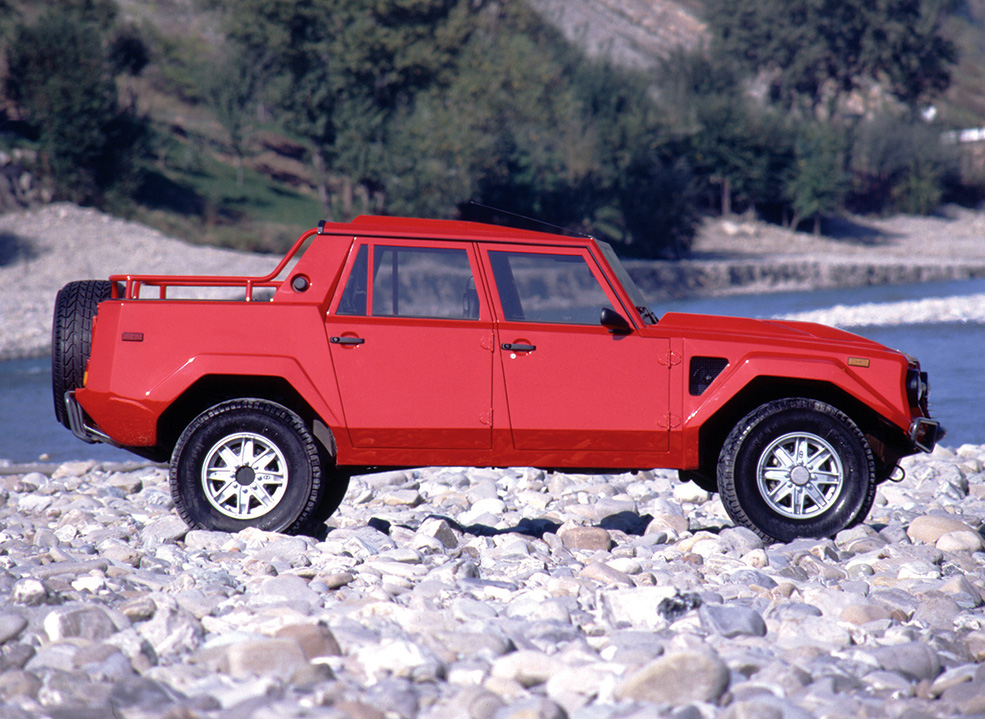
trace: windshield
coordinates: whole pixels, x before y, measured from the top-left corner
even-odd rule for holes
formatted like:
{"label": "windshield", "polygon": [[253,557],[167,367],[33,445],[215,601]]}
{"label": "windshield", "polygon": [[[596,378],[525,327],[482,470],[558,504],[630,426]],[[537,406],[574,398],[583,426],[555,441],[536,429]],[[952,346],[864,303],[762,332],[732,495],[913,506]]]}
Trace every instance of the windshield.
{"label": "windshield", "polygon": [[655,315],[650,309],[642,292],[632,279],[613,249],[606,241],[596,241],[606,259],[637,309],[647,324],[657,324],[657,319]]}

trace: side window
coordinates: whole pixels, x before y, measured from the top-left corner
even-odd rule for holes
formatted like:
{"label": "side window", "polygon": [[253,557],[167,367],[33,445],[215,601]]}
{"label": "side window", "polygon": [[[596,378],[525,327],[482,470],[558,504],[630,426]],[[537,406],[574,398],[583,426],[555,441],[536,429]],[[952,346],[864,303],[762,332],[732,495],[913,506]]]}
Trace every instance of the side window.
{"label": "side window", "polygon": [[573,324],[599,325],[601,309],[612,305],[582,256],[500,251],[490,251],[489,256],[499,296],[506,320],[513,321]]}
{"label": "side window", "polygon": [[372,283],[372,315],[380,316],[455,319],[479,319],[478,297],[467,251],[462,249],[378,246],[374,248]]}
{"label": "side window", "polygon": [[338,315],[348,315],[365,316],[367,312],[367,266],[368,248],[364,244],[359,250],[343,292],[337,311]]}

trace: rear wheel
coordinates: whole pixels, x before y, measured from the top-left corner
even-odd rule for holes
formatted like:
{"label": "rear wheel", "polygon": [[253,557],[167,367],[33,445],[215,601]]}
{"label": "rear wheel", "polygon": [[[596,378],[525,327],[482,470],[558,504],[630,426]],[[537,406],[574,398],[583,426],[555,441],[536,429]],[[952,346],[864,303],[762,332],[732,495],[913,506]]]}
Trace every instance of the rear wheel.
{"label": "rear wheel", "polygon": [[823,402],[802,398],[792,398],[766,403],[742,419],[728,436],[720,453],[718,467],[718,487],[726,511],[736,523],[746,526],[768,541],[789,541],[798,537],[826,537],[863,520],[871,508],[876,488],[873,454],[861,431],[847,415]]}
{"label": "rear wheel", "polygon": [[170,467],[171,492],[180,516],[192,527],[220,531],[236,532],[248,527],[293,534],[312,532],[315,521],[327,516],[325,503],[336,502],[329,513],[337,507],[337,488],[326,474],[327,458],[314,436],[296,413],[276,403],[257,399],[240,399],[218,404],[197,417],[183,432],[173,452]]}
{"label": "rear wheel", "polygon": [[56,295],[52,327],[52,385],[55,415],[58,421],[65,426],[70,427],[64,399],[66,392],[82,387],[86,367],[91,350],[93,318],[96,314],[99,303],[111,297],[111,282],[98,280],[85,280],[68,283]]}

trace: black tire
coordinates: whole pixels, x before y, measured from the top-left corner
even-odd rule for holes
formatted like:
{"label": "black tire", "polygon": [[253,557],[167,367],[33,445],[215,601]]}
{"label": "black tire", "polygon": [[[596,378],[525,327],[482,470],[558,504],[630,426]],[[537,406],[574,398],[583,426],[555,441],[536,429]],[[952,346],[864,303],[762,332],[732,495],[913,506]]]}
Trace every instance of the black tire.
{"label": "black tire", "polygon": [[752,530],[765,540],[787,542],[799,537],[828,537],[863,520],[872,506],[876,488],[874,460],[870,447],[856,424],[841,411],[823,402],[804,398],[792,398],[768,402],[744,417],[729,434],[720,452],[718,466],[718,489],[726,510],[733,521]]}
{"label": "black tire", "polygon": [[111,297],[111,282],[99,280],[85,280],[68,283],[58,292],[55,302],[52,326],[52,386],[55,416],[62,425],[69,427],[67,412],[64,402],[65,393],[81,387],[91,350],[92,327],[99,303]]}
{"label": "black tire", "polygon": [[170,466],[170,488],[178,513],[190,527],[233,533],[249,527],[290,534],[310,533],[338,492],[326,476],[324,451],[301,418],[286,407],[261,399],[237,399],[218,404],[196,417],[182,433],[173,451]]}
{"label": "black tire", "polygon": [[352,475],[346,470],[335,468],[334,458],[323,451],[322,456],[323,473],[328,477],[322,498],[318,506],[314,510],[305,527],[301,529],[299,533],[319,538],[326,536],[325,523],[341,504],[347,492]]}

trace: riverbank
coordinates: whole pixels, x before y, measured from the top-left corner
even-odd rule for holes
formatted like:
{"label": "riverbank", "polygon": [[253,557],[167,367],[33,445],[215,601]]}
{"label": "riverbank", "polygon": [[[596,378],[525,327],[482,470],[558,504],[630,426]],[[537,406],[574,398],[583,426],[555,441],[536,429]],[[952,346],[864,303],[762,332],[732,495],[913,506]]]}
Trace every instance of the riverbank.
{"label": "riverbank", "polygon": [[279,258],[245,253],[211,247],[191,245],[139,224],[119,219],[96,211],[67,204],[54,204],[35,210],[0,215],[0,329],[0,360],[44,355],[50,352],[52,311],[56,294],[69,281],[84,279],[106,279],[109,275],[121,273],[173,274],[263,275],[274,269]]}
{"label": "riverbank", "polygon": [[[832,236],[816,237],[757,222],[706,220],[696,240],[692,259],[680,262],[628,262],[631,273],[657,307],[662,299],[684,296],[844,287],[985,277],[985,214],[950,207],[943,216],[934,218],[902,217],[880,220],[839,221],[831,227]],[[71,205],[56,204],[33,211],[0,215],[0,344],[0,360],[44,355],[49,351],[52,306],[57,292],[69,280],[103,278],[115,273],[263,275],[273,269],[279,258],[186,244],[144,226]],[[963,300],[960,320],[985,322],[985,295]],[[955,314],[946,299],[922,313],[920,321],[951,321]],[[879,312],[860,317],[857,312],[850,322],[864,325]],[[905,307],[895,313],[902,322],[913,315]]]}
{"label": "riverbank", "polygon": [[641,719],[658,715],[682,719],[980,716],[985,712],[985,624],[982,620],[985,568],[985,446],[966,446],[906,459],[904,481],[882,485],[866,522],[829,539],[765,545],[749,531],[732,527],[719,500],[663,471],[601,476],[549,473],[528,469],[420,469],[354,478],[324,538],[287,537],[250,529],[233,535],[189,530],[174,512],[164,467],[77,462],[0,471],[0,690],[4,717],[130,717],[384,719]]}

